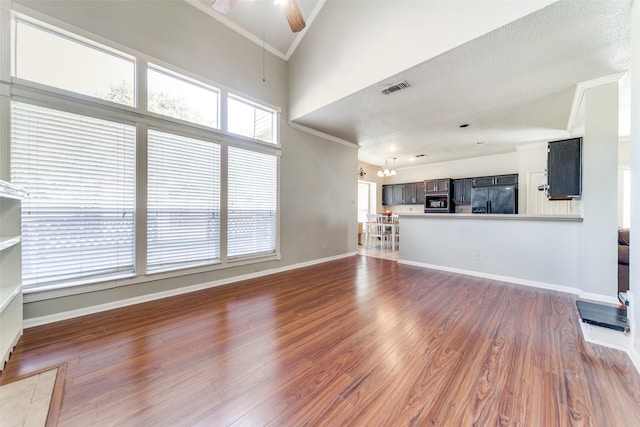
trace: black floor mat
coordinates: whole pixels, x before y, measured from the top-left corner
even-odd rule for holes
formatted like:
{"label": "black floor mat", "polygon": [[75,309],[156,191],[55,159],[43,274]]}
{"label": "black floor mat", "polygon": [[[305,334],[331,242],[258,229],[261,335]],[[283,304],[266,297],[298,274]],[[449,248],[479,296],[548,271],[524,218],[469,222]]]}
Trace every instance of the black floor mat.
{"label": "black floor mat", "polygon": [[626,332],[629,328],[629,323],[626,309],[599,304],[583,301],[577,301],[576,304],[581,318],[583,322],[619,331]]}

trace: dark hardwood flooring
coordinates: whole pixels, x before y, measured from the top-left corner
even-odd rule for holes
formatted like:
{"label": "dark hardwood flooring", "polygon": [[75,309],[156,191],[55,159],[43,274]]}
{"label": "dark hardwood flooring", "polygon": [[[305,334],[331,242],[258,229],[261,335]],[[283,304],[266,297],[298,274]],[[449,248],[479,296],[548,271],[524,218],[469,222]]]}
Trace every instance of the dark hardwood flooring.
{"label": "dark hardwood flooring", "polygon": [[387,260],[358,256],[235,284],[27,329],[0,378],[2,384],[45,368],[67,363],[64,392],[59,410],[58,426],[347,426],[633,426],[640,422],[640,377],[625,353],[583,342],[574,296],[560,293],[397,264]]}

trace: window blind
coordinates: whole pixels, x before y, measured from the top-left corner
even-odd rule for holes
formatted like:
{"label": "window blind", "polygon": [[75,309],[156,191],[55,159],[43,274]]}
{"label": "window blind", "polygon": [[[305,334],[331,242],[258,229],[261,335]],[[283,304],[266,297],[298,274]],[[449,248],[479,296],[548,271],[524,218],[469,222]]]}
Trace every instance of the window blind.
{"label": "window blind", "polygon": [[148,133],[148,167],[147,266],[149,271],[174,269],[196,264],[202,264],[218,260],[220,256],[220,148],[218,144],[151,130]]}
{"label": "window blind", "polygon": [[277,175],[277,156],[255,152],[234,147],[228,147],[228,232],[227,250],[229,258],[233,258],[261,254],[275,253],[276,245]]}
{"label": "window blind", "polygon": [[135,147],[135,128],[129,125],[89,117],[20,102],[12,102],[11,155],[11,176],[12,182],[27,189],[28,195],[22,203],[22,239],[23,284],[26,288],[59,282],[134,273]]}

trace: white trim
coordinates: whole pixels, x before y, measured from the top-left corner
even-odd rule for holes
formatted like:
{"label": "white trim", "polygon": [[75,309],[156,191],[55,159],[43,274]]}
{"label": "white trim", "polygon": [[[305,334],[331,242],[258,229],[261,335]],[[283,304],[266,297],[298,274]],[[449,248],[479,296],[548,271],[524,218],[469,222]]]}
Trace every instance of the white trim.
{"label": "white trim", "polygon": [[297,33],[289,48],[286,53],[282,52],[259,37],[248,31],[224,15],[215,11],[213,8],[206,5],[198,0],[184,0],[189,4],[206,14],[257,45],[283,60],[288,61],[295,51],[306,33],[324,5],[326,0],[320,0],[316,5],[310,15],[306,20],[306,25],[304,29]]}
{"label": "white trim", "polygon": [[295,51],[298,46],[302,40],[307,31],[315,20],[326,1],[327,0],[319,0],[314,9],[306,20],[306,25],[304,29],[298,33],[285,55],[285,60],[288,61]]}
{"label": "white trim", "polygon": [[628,76],[629,72],[622,72],[578,83],[576,88],[567,126],[567,132],[572,136],[575,125],[580,121],[578,120],[581,105],[584,98],[584,94],[587,89],[593,88],[605,84],[615,82],[619,83]]}
{"label": "white trim", "polygon": [[24,329],[64,320],[137,304],[188,293],[261,277],[323,263],[357,255],[356,251],[344,254],[277,268],[228,278],[170,290],[126,299],[58,313],[34,318],[25,319],[24,324]]}
{"label": "white trim", "polygon": [[627,349],[627,354],[628,354],[635,367],[639,374],[640,372],[640,352],[632,345],[631,344],[628,350]]}
{"label": "white trim", "polygon": [[324,139],[344,145],[353,148],[358,149],[361,147],[356,143],[339,138],[300,124],[290,121],[288,121],[289,126],[293,128],[304,132],[313,135],[320,137]]}
{"label": "white trim", "polygon": [[529,280],[515,277],[498,275],[456,268],[398,259],[398,263],[436,270],[444,271],[505,282],[538,288],[573,294],[579,296],[581,299],[586,300],[611,304],[619,304],[617,298],[599,294],[587,293],[577,288]]}
{"label": "white trim", "polygon": [[261,39],[237,24],[225,16],[217,12],[210,7],[197,0],[185,0],[187,3],[206,14],[257,45],[283,60],[288,60],[286,54],[280,51],[271,45],[265,42]]}

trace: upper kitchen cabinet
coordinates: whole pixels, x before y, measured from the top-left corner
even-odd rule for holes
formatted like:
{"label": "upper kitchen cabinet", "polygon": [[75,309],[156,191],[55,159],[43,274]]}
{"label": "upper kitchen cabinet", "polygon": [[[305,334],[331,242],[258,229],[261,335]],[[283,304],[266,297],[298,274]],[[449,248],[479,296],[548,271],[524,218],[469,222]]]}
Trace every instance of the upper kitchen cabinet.
{"label": "upper kitchen cabinet", "polygon": [[424,185],[421,181],[417,183],[408,183],[402,184],[382,185],[382,205],[409,205],[424,204],[425,199],[424,196]]}
{"label": "upper kitchen cabinet", "polygon": [[455,204],[460,205],[471,204],[471,198],[472,178],[465,178],[463,179],[455,179],[453,182],[454,187],[454,191],[453,200]]}
{"label": "upper kitchen cabinet", "polygon": [[450,191],[451,185],[451,179],[437,179],[433,180],[425,180],[425,189],[426,193],[446,193]]}
{"label": "upper kitchen cabinet", "polygon": [[582,162],[581,158],[582,138],[572,138],[572,139],[550,142],[548,143],[547,170],[547,194],[550,199],[561,199],[572,198],[581,196],[581,166]]}
{"label": "upper kitchen cabinet", "polygon": [[393,194],[394,186],[392,185],[382,185],[382,205],[392,205],[394,200]]}
{"label": "upper kitchen cabinet", "polygon": [[420,205],[424,205],[425,203],[425,186],[424,182],[417,182],[416,184],[415,182],[416,190],[416,203],[414,204]]}

